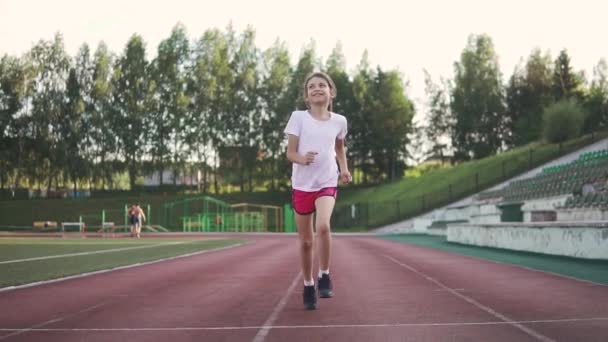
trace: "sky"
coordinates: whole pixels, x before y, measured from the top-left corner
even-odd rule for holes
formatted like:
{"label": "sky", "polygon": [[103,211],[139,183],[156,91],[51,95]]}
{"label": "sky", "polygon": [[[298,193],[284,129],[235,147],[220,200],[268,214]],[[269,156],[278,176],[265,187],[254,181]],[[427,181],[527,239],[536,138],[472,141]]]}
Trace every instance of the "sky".
{"label": "sky", "polygon": [[[172,28],[179,22],[184,24],[191,40],[199,38],[207,29],[216,28],[223,30],[231,23],[238,34],[250,25],[256,32],[256,46],[266,50],[279,38],[290,48],[292,64],[296,63],[303,47],[314,39],[319,57],[325,60],[337,43],[341,41],[349,72],[357,66],[364,51],[368,51],[370,64],[386,70],[398,69],[408,83],[407,92],[419,109],[425,105],[424,68],[437,82],[440,77],[453,78],[453,64],[457,62],[470,34],[487,34],[493,39],[505,84],[522,57],[525,61],[535,47],[549,52],[554,59],[562,48],[567,48],[574,70],[584,70],[590,79],[594,65],[602,58],[608,58],[608,3],[602,1],[490,0],[375,0],[371,1],[343,0],[321,1],[299,0],[173,0],[169,1],[137,0],[0,0],[0,55],[6,54],[20,56],[40,39],[51,40],[57,31],[63,34],[67,53],[75,57],[78,47],[86,42],[94,49],[102,39],[115,54],[122,52],[130,36],[135,33],[142,35],[147,44],[149,58],[155,55],[158,43],[169,36]],[[420,109],[416,119],[421,120],[424,114]]]}

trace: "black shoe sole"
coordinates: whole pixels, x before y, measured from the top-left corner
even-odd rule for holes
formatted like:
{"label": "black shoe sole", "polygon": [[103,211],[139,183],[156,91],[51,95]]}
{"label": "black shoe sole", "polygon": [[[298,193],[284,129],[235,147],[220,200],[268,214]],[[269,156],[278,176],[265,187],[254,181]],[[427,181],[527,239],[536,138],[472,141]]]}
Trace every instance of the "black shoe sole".
{"label": "black shoe sole", "polygon": [[305,304],[304,306],[306,310],[315,310],[317,309],[317,305],[316,303],[314,304]]}
{"label": "black shoe sole", "polygon": [[322,298],[329,298],[333,297],[333,291],[331,290],[319,290],[319,297]]}

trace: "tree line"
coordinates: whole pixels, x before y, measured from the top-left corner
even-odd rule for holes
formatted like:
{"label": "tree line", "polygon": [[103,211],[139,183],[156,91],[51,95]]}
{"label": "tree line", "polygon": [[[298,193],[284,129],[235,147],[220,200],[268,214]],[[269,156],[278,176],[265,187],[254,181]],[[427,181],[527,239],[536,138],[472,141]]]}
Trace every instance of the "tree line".
{"label": "tree line", "polygon": [[[370,67],[365,54],[353,78],[347,72],[341,45],[337,44],[326,62],[317,57],[313,41],[302,50],[296,65],[292,65],[286,44],[279,39],[265,52],[255,46],[255,32],[251,27],[239,33],[231,28],[206,30],[199,39],[190,41],[184,26],[178,23],[173,29],[169,37],[161,41],[154,57],[148,59],[144,38],[134,33],[120,54],[112,53],[102,41],[93,53],[87,43],[81,46],[76,56],[72,58],[65,53],[62,35],[58,33],[51,41],[38,41],[23,57],[3,56],[0,62],[0,116],[0,187],[40,187],[49,189],[61,186],[113,189],[117,174],[127,174],[130,188],[135,187],[138,177],[155,171],[172,170],[177,174],[202,173],[201,191],[217,191],[225,184],[237,184],[243,192],[261,185],[274,190],[288,182],[289,170],[284,157],[285,139],[283,129],[292,110],[304,108],[302,84],[306,75],[314,70],[325,70],[335,81],[339,95],[334,107],[337,112],[344,112],[350,118],[349,155],[355,168],[362,170],[356,181],[361,183],[396,177],[401,172],[414,110],[413,104],[405,94],[405,85],[399,71]],[[219,162],[222,157],[236,159],[236,163],[228,167]],[[161,176],[161,184],[172,183]]]}
{"label": "tree line", "polygon": [[470,36],[458,62],[454,62],[454,79],[444,79],[434,82],[429,73],[425,71],[425,89],[427,97],[427,124],[420,128],[431,143],[428,152],[442,158],[449,153],[456,161],[479,159],[536,141],[561,142],[581,134],[605,129],[608,125],[608,65],[602,57],[594,68],[592,77],[588,81],[584,71],[574,71],[566,48],[553,60],[550,53],[535,47],[526,60],[521,59],[505,84],[499,69],[498,60],[491,37],[483,34]]}
{"label": "tree line", "polygon": [[607,125],[607,64],[601,59],[589,84],[583,74],[572,71],[566,50],[555,60],[535,49],[526,62],[519,65],[507,83],[503,83],[491,38],[485,35],[472,35],[454,67],[454,78],[434,82],[428,74],[426,78],[427,124],[418,128],[412,123],[416,108],[406,94],[407,83],[400,72],[370,66],[366,52],[352,72],[347,71],[341,44],[337,44],[325,62],[318,57],[313,42],[304,47],[293,65],[286,44],[278,38],[269,49],[262,50],[255,46],[255,30],[251,27],[236,33],[233,28],[207,30],[198,39],[190,40],[183,25],[178,24],[158,46],[154,57],[146,56],[146,42],[139,34],[132,35],[121,53],[114,53],[101,41],[94,51],[85,43],[73,58],[66,53],[60,32],[50,41],[41,40],[20,57],[5,55],[0,59],[0,189],[25,187],[50,189],[60,187],[99,189],[119,189],[118,175],[127,175],[129,188],[133,190],[141,176],[158,171],[161,185],[174,182],[163,178],[163,170],[171,170],[176,174],[200,174],[199,191],[218,193],[230,183],[245,192],[257,188],[278,189],[287,186],[290,168],[284,157],[285,139],[283,129],[292,110],[304,108],[302,84],[306,75],[314,70],[326,71],[333,79],[338,89],[335,111],[346,115],[349,121],[348,154],[356,184],[367,184],[398,179],[422,141],[426,141],[422,155],[451,155],[455,161],[484,157],[540,138],[545,125],[543,119],[549,106],[571,98],[575,109],[581,108],[583,129],[588,131]]}

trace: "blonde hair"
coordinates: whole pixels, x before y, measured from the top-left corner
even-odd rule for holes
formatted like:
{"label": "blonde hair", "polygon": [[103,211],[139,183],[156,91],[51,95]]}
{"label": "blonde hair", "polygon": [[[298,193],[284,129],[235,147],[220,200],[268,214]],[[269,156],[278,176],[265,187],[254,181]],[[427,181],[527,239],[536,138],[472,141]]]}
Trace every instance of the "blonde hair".
{"label": "blonde hair", "polygon": [[[307,86],[308,83],[312,78],[317,77],[324,79],[328,84],[330,88],[330,95],[337,96],[337,90],[335,84],[329,75],[323,72],[317,71],[311,73],[307,76],[303,85],[303,91],[304,101],[307,107],[310,108],[307,97],[308,97]],[[327,108],[330,112],[333,109],[332,102],[331,97]]]}

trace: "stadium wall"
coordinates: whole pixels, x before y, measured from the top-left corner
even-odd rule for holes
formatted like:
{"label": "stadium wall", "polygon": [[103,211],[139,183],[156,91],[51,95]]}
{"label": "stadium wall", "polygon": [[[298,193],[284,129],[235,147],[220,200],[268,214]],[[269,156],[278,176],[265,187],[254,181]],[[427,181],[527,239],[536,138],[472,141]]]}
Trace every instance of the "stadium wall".
{"label": "stadium wall", "polygon": [[481,224],[477,225],[468,223],[460,224],[451,224],[447,226],[447,241],[452,242],[487,247],[515,250],[591,259],[608,259],[608,221],[597,221],[595,222],[554,222],[520,223]]}

